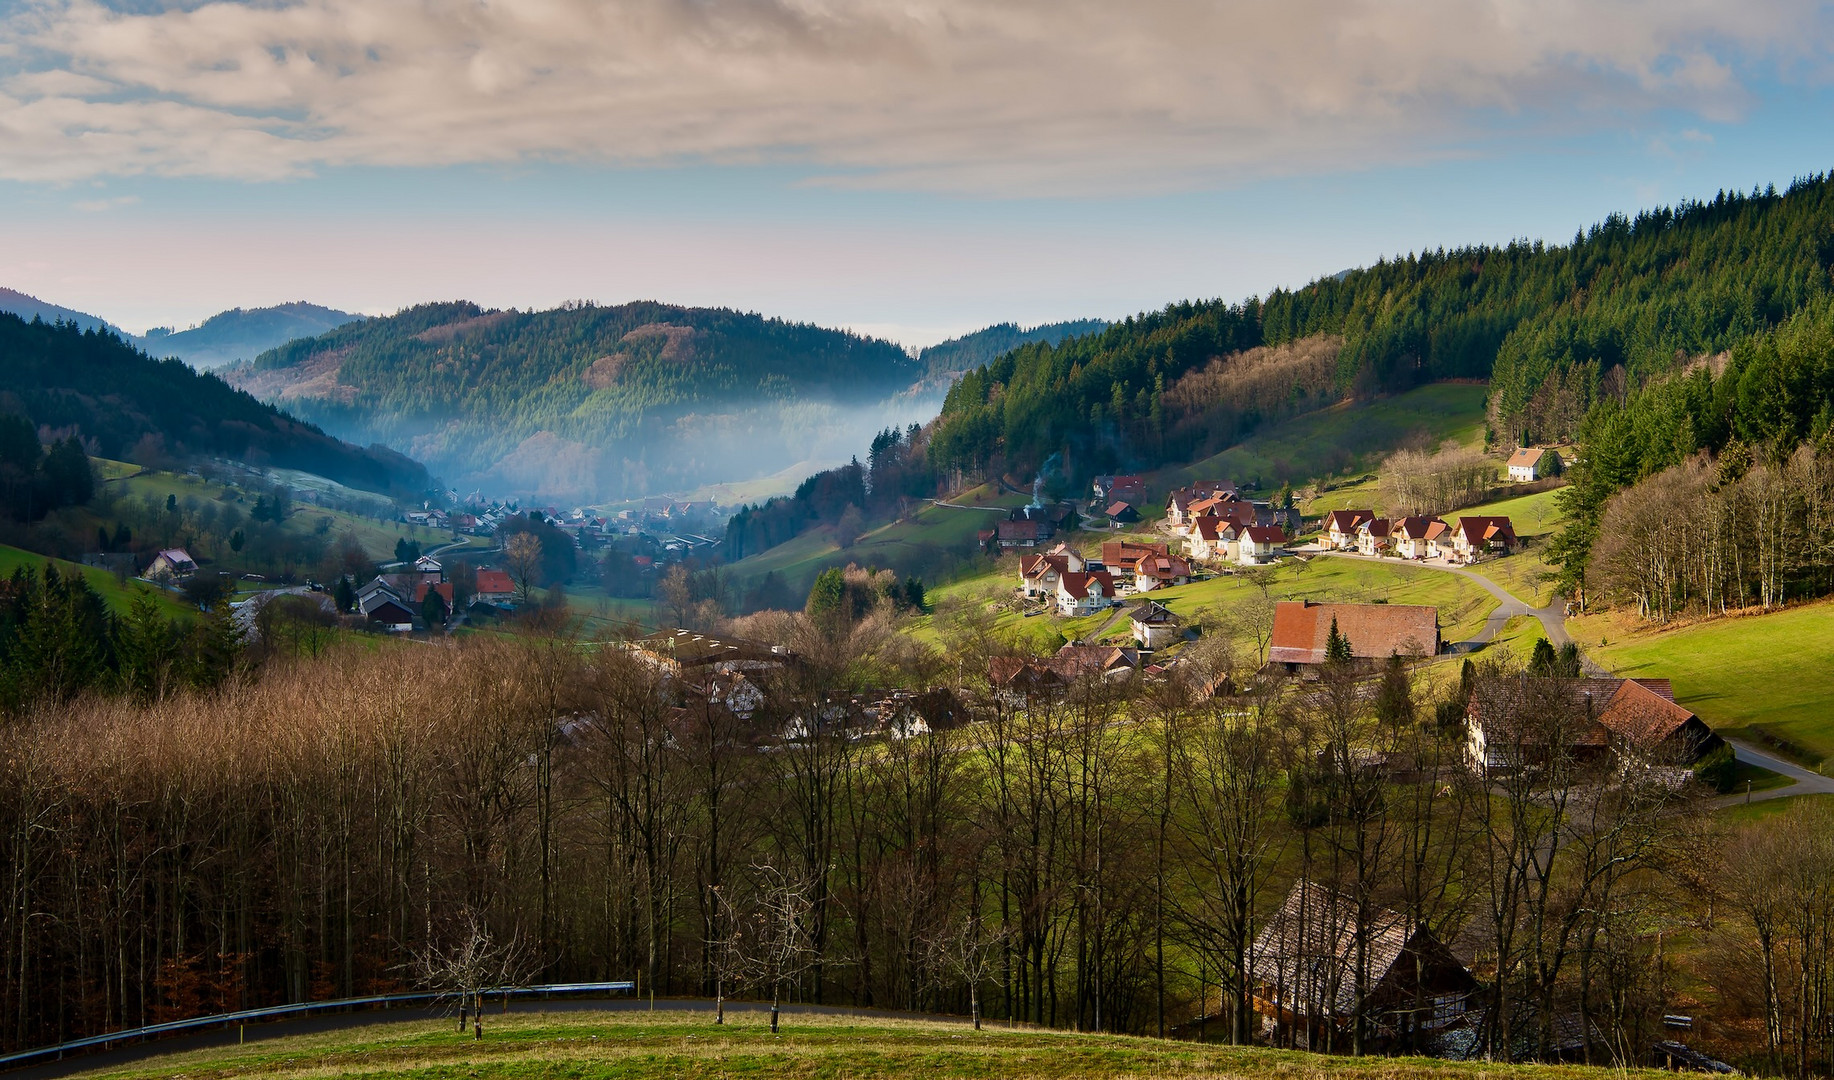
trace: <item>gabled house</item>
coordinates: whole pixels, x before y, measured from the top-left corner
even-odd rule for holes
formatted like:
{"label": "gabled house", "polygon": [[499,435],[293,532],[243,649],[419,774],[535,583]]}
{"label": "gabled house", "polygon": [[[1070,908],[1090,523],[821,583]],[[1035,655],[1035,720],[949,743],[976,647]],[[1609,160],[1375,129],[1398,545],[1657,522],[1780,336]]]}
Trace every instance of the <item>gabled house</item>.
{"label": "gabled house", "polygon": [[142,576],[154,580],[169,580],[187,576],[198,571],[198,565],[184,549],[160,549]]}
{"label": "gabled house", "polygon": [[1107,504],[1119,500],[1124,500],[1137,505],[1144,493],[1144,479],[1137,475],[1105,475],[1094,477],[1092,502],[1099,504]]}
{"label": "gabled house", "polygon": [[1112,525],[1117,528],[1122,525],[1136,523],[1140,520],[1140,516],[1132,504],[1123,500],[1118,500],[1108,505],[1105,512]]}
{"label": "gabled house", "polygon": [[1107,571],[1064,572],[1059,579],[1056,601],[1059,614],[1067,618],[1085,615],[1112,605],[1117,594],[1116,583]]}
{"label": "gabled house", "polygon": [[1198,519],[1192,523],[1186,550],[1191,559],[1201,561],[1232,561],[1238,554],[1242,527],[1219,517],[1207,517]]}
{"label": "gabled house", "polygon": [[1372,557],[1386,553],[1391,548],[1391,522],[1385,518],[1375,518],[1358,525],[1355,548],[1361,554]]}
{"label": "gabled house", "polygon": [[1034,554],[1023,556],[1020,564],[1022,593],[1026,598],[1054,597],[1063,573],[1084,571],[1086,564],[1076,553],[1063,549],[1049,554]]}
{"label": "gabled house", "polygon": [[1170,555],[1169,545],[1165,543],[1140,543],[1124,541],[1112,541],[1101,544],[1101,560],[1103,568],[1118,574],[1132,574],[1142,559]]}
{"label": "gabled house", "polygon": [[1366,509],[1343,509],[1331,511],[1324,522],[1321,546],[1328,550],[1351,550],[1357,547],[1359,527],[1375,519],[1373,512]]}
{"label": "gabled house", "polygon": [[1503,555],[1515,550],[1519,543],[1508,516],[1466,516],[1460,518],[1450,532],[1450,556],[1458,561],[1472,563],[1487,555]]}
{"label": "gabled house", "polygon": [[[1505,770],[1543,763],[1553,755],[1553,744],[1564,742],[1563,752],[1580,761],[1603,759],[1611,755],[1652,765],[1687,766],[1723,744],[1723,740],[1692,712],[1675,702],[1669,679],[1580,678],[1551,684],[1516,678],[1492,681],[1473,694],[1466,715],[1466,756],[1472,768],[1482,771]],[[1549,700],[1549,692],[1563,697]]]}
{"label": "gabled house", "polygon": [[1002,521],[997,525],[997,545],[1002,549],[1019,548],[1033,548],[1050,539],[1055,531],[1049,522],[1041,519],[1021,519]]}
{"label": "gabled house", "polygon": [[1271,560],[1287,542],[1287,535],[1279,526],[1250,526],[1242,530],[1238,545],[1238,562],[1245,567],[1261,565]]}
{"label": "gabled house", "polygon": [[1178,640],[1181,632],[1181,621],[1178,616],[1163,605],[1152,601],[1145,601],[1131,609],[1130,620],[1133,635],[1140,648],[1152,650],[1161,648]]}
{"label": "gabled house", "polygon": [[446,609],[449,614],[454,611],[454,595],[453,584],[449,582],[429,582],[423,581],[417,585],[412,598],[416,611],[420,610],[429,592],[435,593],[444,599]]}
{"label": "gabled house", "polygon": [[507,572],[496,569],[479,568],[476,572],[475,596],[479,599],[492,604],[506,604],[513,600],[515,593],[514,583]]}
{"label": "gabled house", "polygon": [[1362,1023],[1365,1047],[1382,1047],[1400,1036],[1437,1030],[1461,1021],[1479,986],[1470,972],[1430,930],[1399,913],[1324,884],[1301,878],[1257,936],[1252,951],[1253,1006],[1267,1035],[1290,1033],[1295,1043],[1308,1049],[1344,1045],[1354,1024]]}
{"label": "gabled house", "polygon": [[1517,482],[1531,482],[1559,471],[1559,458],[1553,451],[1543,448],[1524,448],[1514,450],[1507,463],[1507,473],[1510,480]]}
{"label": "gabled house", "polygon": [[1440,645],[1436,607],[1417,605],[1329,603],[1306,601],[1282,601],[1277,603],[1269,650],[1269,664],[1283,664],[1289,673],[1324,664],[1331,626],[1336,625],[1340,636],[1348,642],[1353,660],[1369,662],[1386,661],[1392,654],[1405,657],[1437,655]]}
{"label": "gabled house", "polygon": [[1234,496],[1237,490],[1235,484],[1224,481],[1203,481],[1174,490],[1168,496],[1166,517],[1175,526],[1188,524],[1192,503],[1222,495]]}
{"label": "gabled house", "polygon": [[1137,561],[1132,582],[1135,592],[1149,592],[1157,588],[1187,584],[1191,577],[1191,568],[1187,560],[1169,555],[1154,555]]}
{"label": "gabled house", "polygon": [[444,580],[443,567],[439,560],[429,555],[422,555],[413,563],[413,571],[424,581],[439,582]]}
{"label": "gabled house", "polygon": [[1437,542],[1450,532],[1448,524],[1437,517],[1407,516],[1394,523],[1390,534],[1395,552],[1403,558],[1421,560],[1429,558],[1435,553]]}
{"label": "gabled house", "polygon": [[369,621],[390,632],[407,632],[413,629],[414,613],[405,600],[386,586],[374,587],[366,586],[358,595],[356,606],[359,612]]}

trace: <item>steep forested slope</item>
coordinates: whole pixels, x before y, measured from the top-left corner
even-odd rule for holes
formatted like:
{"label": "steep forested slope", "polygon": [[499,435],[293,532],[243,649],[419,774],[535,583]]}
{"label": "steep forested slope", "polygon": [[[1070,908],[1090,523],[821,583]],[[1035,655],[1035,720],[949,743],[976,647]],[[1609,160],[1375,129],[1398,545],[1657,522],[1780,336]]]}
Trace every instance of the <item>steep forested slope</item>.
{"label": "steep forested slope", "polygon": [[341,442],[180,361],[154,361],[113,335],[0,314],[0,411],[25,415],[41,432],[84,437],[102,457],[221,455],[314,472],[348,485],[376,491],[421,492],[430,484],[423,466],[383,448],[360,449]]}
{"label": "steep forested slope", "polygon": [[868,408],[911,386],[921,369],[895,345],[846,333],[721,309],[697,309],[645,302],[612,307],[573,305],[544,312],[486,311],[473,303],[428,304],[283,346],[225,374],[231,381],[348,437],[385,442],[419,458],[455,481],[554,495],[616,497],[771,472],[810,459],[836,434],[861,443],[882,417],[871,409],[857,439],[838,427],[834,407]]}
{"label": "steep forested slope", "polygon": [[1216,301],[1178,304],[1060,344],[1023,345],[962,380],[950,394],[930,451],[938,467],[979,469],[1000,459],[1025,468],[1060,450],[1082,450],[1095,469],[1104,454],[1148,464],[1191,452],[1191,434],[1180,437],[1167,394],[1184,376],[1239,351],[1329,337],[1342,339],[1328,382],[1336,394],[1375,395],[1446,377],[1489,378],[1491,424],[1499,442],[1548,441],[1573,436],[1595,401],[1624,393],[1694,358],[1726,351],[1828,295],[1834,252],[1834,182],[1820,176],[1797,182],[1786,192],[1723,193],[1712,200],[1606,219],[1562,246],[1523,242],[1431,252],[1380,263],[1235,306]]}

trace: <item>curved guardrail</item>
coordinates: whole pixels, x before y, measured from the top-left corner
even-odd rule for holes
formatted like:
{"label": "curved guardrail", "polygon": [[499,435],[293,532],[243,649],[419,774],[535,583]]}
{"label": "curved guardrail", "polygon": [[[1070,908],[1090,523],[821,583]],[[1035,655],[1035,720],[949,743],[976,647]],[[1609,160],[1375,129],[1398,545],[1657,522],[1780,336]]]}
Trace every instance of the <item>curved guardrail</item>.
{"label": "curved guardrail", "polygon": [[[0,1070],[54,1055],[59,1058],[72,1051],[200,1029],[229,1026],[324,1011],[439,1000],[453,995],[445,992],[417,992],[309,1002],[260,1008],[186,1019],[116,1031],[0,1056]],[[485,989],[482,993],[489,997],[521,997],[562,993],[597,993],[634,991],[636,984],[632,980]]]}

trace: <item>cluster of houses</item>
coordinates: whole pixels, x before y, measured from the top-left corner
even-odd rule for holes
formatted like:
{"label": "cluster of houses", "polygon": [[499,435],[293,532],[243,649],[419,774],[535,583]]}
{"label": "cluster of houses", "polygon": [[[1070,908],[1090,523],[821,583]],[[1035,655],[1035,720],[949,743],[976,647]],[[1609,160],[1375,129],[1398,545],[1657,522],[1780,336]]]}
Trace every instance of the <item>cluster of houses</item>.
{"label": "cluster of houses", "polygon": [[1508,516],[1464,515],[1451,524],[1439,517],[1411,516],[1395,519],[1379,518],[1369,509],[1334,510],[1326,516],[1319,544],[1325,550],[1354,551],[1367,556],[1391,555],[1415,561],[1438,560],[1456,564],[1471,564],[1489,556],[1510,554],[1521,545]]}
{"label": "cluster of houses", "polygon": [[[356,589],[355,611],[376,627],[391,632],[410,632],[424,609],[430,592],[442,598],[446,612],[460,614],[453,582],[448,580],[442,562],[431,556],[422,556],[409,566],[378,575]],[[515,588],[509,574],[497,569],[482,568],[475,570],[475,585],[462,613],[469,617],[492,617],[509,613],[513,608]]]}
{"label": "cluster of houses", "polygon": [[1187,584],[1192,578],[1190,562],[1171,553],[1167,543],[1104,542],[1099,559],[1087,559],[1066,544],[1059,544],[1047,553],[1022,556],[1020,563],[1020,594],[1026,599],[1046,602],[1062,617],[1078,617],[1114,605],[1125,593],[1149,593],[1159,588]]}
{"label": "cluster of houses", "polygon": [[1185,538],[1187,555],[1196,562],[1260,566],[1273,561],[1283,550],[1299,527],[1297,511],[1268,503],[1243,499],[1233,484],[1212,480],[1177,489],[1168,496],[1165,519],[1174,533]]}
{"label": "cluster of houses", "polygon": [[1138,522],[1141,516],[1139,510],[1146,503],[1145,479],[1137,475],[1102,475],[1094,478],[1090,508],[1093,516],[1107,518],[1112,529]]}

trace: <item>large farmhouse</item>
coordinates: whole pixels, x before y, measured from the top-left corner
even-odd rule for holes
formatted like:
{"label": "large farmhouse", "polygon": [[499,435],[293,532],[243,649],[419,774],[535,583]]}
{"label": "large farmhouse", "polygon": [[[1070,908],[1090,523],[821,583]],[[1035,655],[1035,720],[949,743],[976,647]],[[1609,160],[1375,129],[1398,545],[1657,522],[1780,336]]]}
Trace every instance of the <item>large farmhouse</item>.
{"label": "large farmhouse", "polygon": [[1416,657],[1437,655],[1440,645],[1437,609],[1432,606],[1285,601],[1277,603],[1269,653],[1269,663],[1284,665],[1290,673],[1324,664],[1332,625],[1348,643],[1354,660],[1379,662],[1393,655]]}

